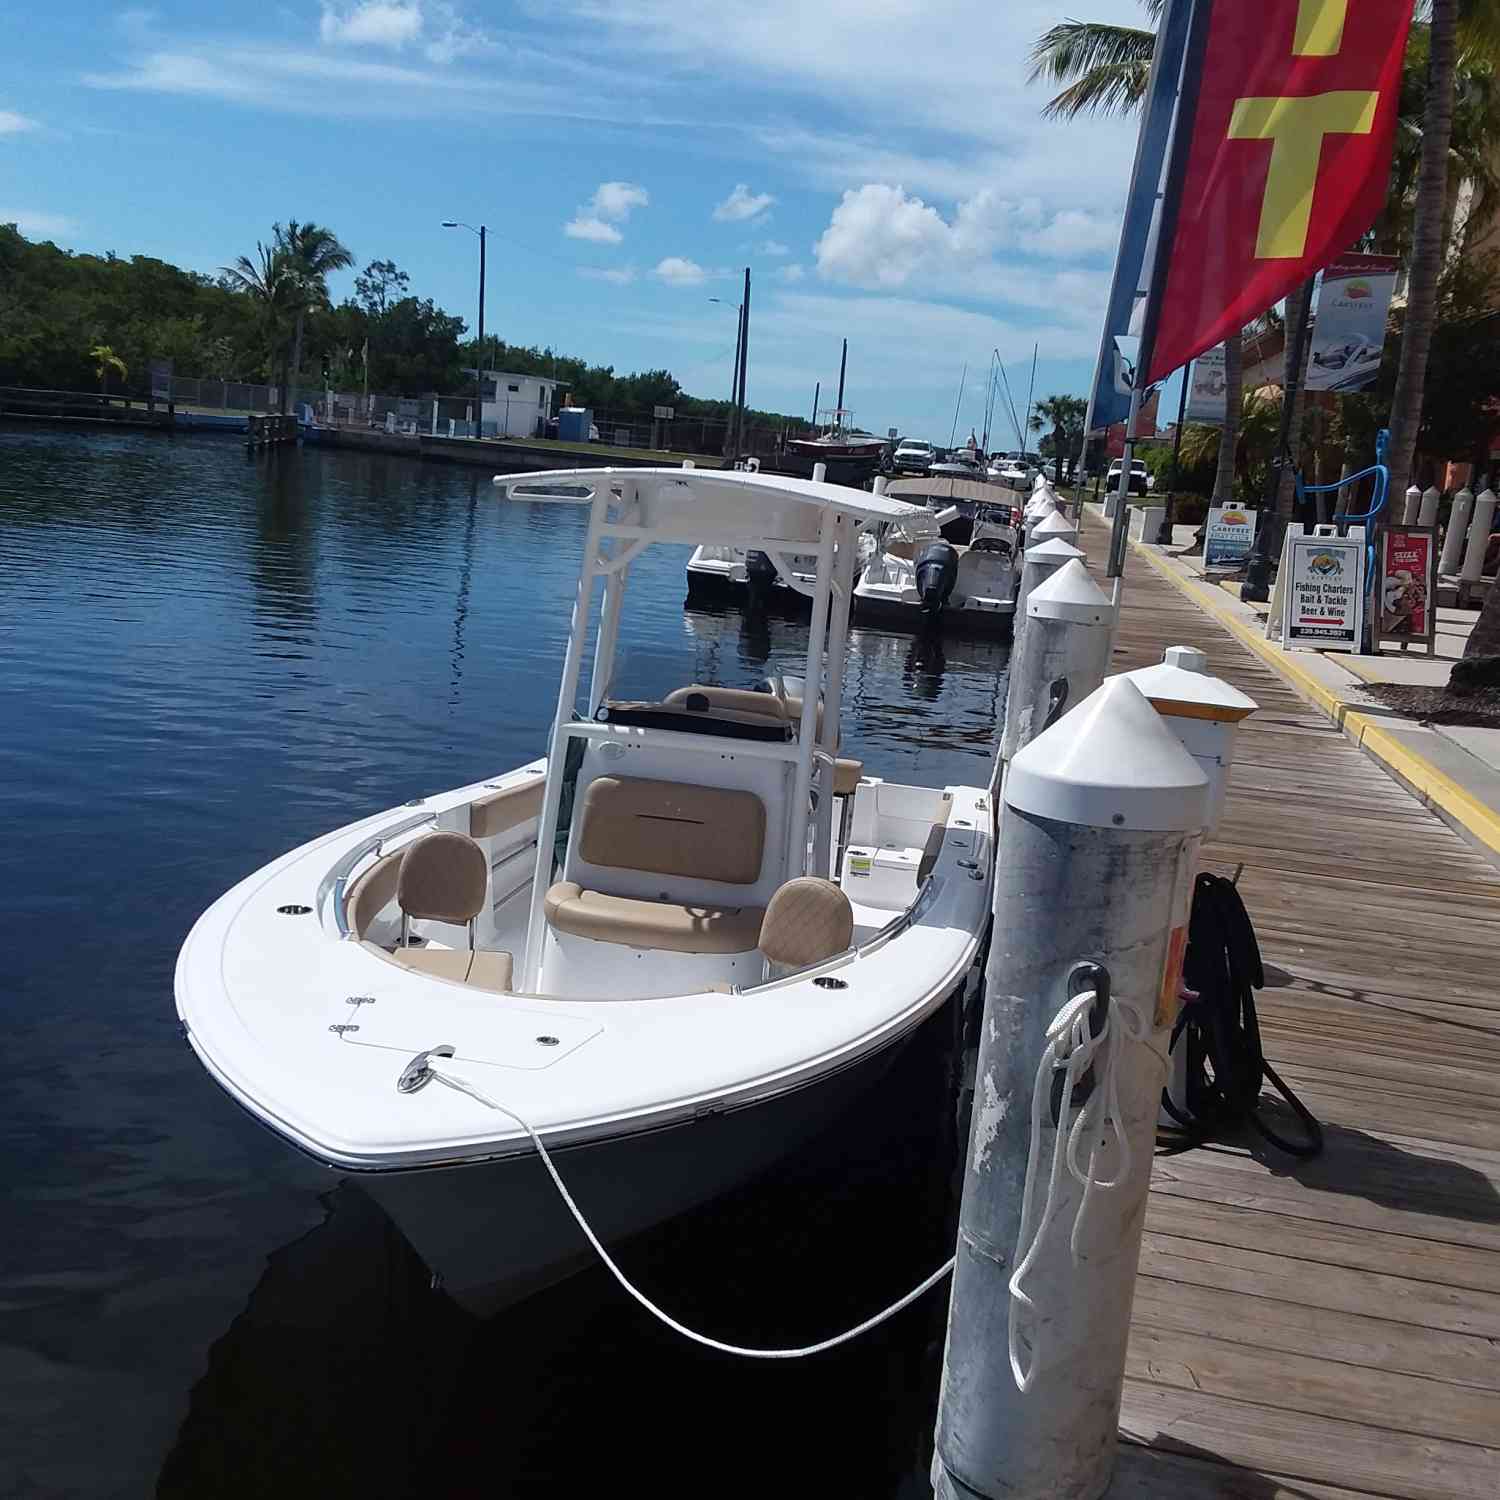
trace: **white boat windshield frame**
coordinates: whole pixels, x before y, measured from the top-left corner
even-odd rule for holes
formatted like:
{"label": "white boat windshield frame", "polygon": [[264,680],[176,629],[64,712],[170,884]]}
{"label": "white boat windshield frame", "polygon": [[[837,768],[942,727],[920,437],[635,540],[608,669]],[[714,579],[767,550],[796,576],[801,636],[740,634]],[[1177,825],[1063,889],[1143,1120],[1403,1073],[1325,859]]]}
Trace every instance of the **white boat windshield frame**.
{"label": "white boat windshield frame", "polygon": [[[828,869],[832,834],[833,770],[839,739],[841,691],[857,561],[856,534],[863,525],[927,519],[926,509],[846,487],[752,472],[706,471],[684,468],[569,470],[495,476],[494,484],[502,501],[587,504],[590,513],[548,754],[547,786],[539,824],[523,989],[540,987],[545,893],[550,884],[569,740],[665,732],[593,721],[611,679],[630,564],[652,543],[733,545],[765,551],[782,572],[792,555],[816,557],[799,734],[794,743],[742,745],[750,753],[794,763],[793,791],[788,810],[789,876]],[[602,578],[604,589],[588,696],[589,721],[573,719],[596,582]],[[688,748],[700,737],[674,732],[674,741]],[[704,738],[700,749],[722,752],[723,741]],[[819,790],[814,815],[812,790]]]}

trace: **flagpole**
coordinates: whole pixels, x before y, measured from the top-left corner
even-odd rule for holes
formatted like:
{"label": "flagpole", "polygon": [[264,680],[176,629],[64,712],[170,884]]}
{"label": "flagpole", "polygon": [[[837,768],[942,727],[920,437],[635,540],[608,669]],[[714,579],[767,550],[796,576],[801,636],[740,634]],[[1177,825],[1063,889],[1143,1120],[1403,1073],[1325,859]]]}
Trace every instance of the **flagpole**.
{"label": "flagpole", "polygon": [[1213,0],[1189,0],[1191,8],[1182,66],[1178,102],[1168,156],[1157,235],[1153,251],[1138,354],[1135,362],[1117,505],[1113,523],[1106,577],[1119,577],[1123,572],[1131,471],[1148,371],[1160,320],[1161,304],[1181,202],[1188,154],[1191,146]]}
{"label": "flagpole", "polygon": [[[1086,464],[1090,438],[1101,415],[1099,408],[1099,390],[1107,368],[1113,385],[1115,329],[1129,325],[1143,267],[1135,262],[1130,246],[1132,211],[1138,199],[1142,177],[1154,160],[1156,180],[1150,186],[1153,205],[1157,195],[1172,111],[1161,112],[1159,97],[1163,72],[1173,71],[1173,96],[1181,75],[1183,37],[1179,17],[1185,14],[1192,0],[1167,0],[1158,23],[1158,27],[1126,200],[1126,211],[1114,267],[1098,357],[1088,396],[1079,464]],[[1084,501],[1081,493],[1076,497],[1075,516],[1081,521]],[[1141,231],[1143,256],[1150,215],[1145,229]],[[1122,285],[1127,275],[1130,282],[1128,289]]]}

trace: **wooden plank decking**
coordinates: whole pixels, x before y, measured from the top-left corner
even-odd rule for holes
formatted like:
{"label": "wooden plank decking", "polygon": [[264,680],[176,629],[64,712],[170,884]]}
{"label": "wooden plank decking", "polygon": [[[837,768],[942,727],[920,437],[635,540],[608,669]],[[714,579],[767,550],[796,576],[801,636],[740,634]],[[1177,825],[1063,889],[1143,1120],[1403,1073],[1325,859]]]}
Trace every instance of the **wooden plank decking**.
{"label": "wooden plank decking", "polygon": [[[1158,1158],[1154,1172],[1127,1372],[1115,1500],[1218,1496],[1247,1500],[1353,1500],[1363,1496],[1495,1500],[1500,1490],[1500,881],[1494,868],[1194,604],[1132,553],[1114,669],[1156,662],[1167,644],[1194,643],[1209,652],[1212,668],[1261,704],[1241,732],[1226,816],[1205,865],[1226,874],[1243,864],[1240,887],[1257,928],[1272,982],[1258,997],[1267,1056],[1326,1126],[1325,1155],[1304,1165],[1259,1142]],[[1085,533],[1091,559],[1103,559],[1104,531],[1091,521]]]}

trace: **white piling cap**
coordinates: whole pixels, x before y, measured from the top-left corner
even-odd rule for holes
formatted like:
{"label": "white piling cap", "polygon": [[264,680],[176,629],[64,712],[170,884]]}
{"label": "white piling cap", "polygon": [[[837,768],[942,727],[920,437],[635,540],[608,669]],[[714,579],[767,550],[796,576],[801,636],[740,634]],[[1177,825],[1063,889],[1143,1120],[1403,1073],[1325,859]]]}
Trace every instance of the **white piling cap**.
{"label": "white piling cap", "polygon": [[1045,474],[1038,472],[1034,477],[1032,487],[1034,492],[1043,488],[1048,484]]}
{"label": "white piling cap", "polygon": [[1090,626],[1110,626],[1113,618],[1113,604],[1088,575],[1080,558],[1075,557],[1067,561],[1046,579],[1031,589],[1026,598],[1026,611],[1028,618],[1063,620]]}
{"label": "white piling cap", "polygon": [[1025,548],[1024,559],[1027,563],[1035,561],[1052,566],[1060,566],[1064,563],[1074,559],[1083,560],[1087,554],[1059,535]]}
{"label": "white piling cap", "polygon": [[1201,650],[1188,646],[1173,646],[1166,649],[1163,662],[1123,674],[1129,680],[1134,683],[1160,713],[1180,717],[1237,723],[1259,708],[1257,702],[1229,683],[1208,673],[1208,658]]}
{"label": "white piling cap", "polygon": [[1067,538],[1076,536],[1078,528],[1074,523],[1068,520],[1059,512],[1055,510],[1045,516],[1031,528],[1030,536],[1039,540],[1060,536]]}
{"label": "white piling cap", "polygon": [[1027,502],[1023,510],[1023,518],[1028,521],[1032,521],[1059,510],[1059,506],[1055,497],[1043,492],[1035,492]]}
{"label": "white piling cap", "polygon": [[1134,683],[1122,675],[1107,679],[1092,695],[1025,746],[1011,762],[1004,786],[1004,801],[1015,810],[1059,822],[1106,829],[1193,832],[1209,823],[1210,789],[1206,775]]}

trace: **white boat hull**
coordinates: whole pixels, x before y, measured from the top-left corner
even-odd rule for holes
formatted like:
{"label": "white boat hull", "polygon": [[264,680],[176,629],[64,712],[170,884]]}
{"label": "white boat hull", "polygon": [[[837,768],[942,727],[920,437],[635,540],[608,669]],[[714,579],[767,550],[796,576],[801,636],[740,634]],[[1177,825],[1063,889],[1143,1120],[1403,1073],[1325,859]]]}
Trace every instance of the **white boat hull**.
{"label": "white boat hull", "polygon": [[[671,1127],[553,1153],[554,1162],[591,1226],[608,1245],[638,1234],[729,1192],[790,1156],[881,1080],[917,1027],[879,1052],[838,1073],[768,1101]],[[493,1162],[360,1176],[359,1183],[392,1218],[445,1291],[469,1312],[486,1317],[585,1268],[596,1259],[538,1158],[530,1154]]]}

